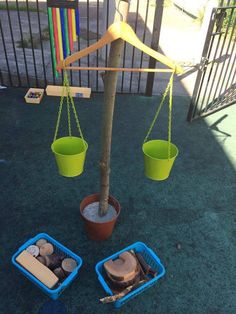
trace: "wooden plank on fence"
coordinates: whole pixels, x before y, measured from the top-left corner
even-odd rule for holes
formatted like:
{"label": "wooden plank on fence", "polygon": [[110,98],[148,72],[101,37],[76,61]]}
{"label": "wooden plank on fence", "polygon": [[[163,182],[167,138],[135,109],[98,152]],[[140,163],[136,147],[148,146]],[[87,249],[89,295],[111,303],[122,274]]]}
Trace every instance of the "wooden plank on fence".
{"label": "wooden plank on fence", "polygon": [[[77,87],[71,86],[70,89],[72,97],[85,98],[90,98],[91,92],[91,88],[83,87]],[[47,85],[46,90],[47,95],[50,96],[61,96],[63,91],[63,86]],[[66,89],[64,92],[64,96],[68,95],[67,94]]]}

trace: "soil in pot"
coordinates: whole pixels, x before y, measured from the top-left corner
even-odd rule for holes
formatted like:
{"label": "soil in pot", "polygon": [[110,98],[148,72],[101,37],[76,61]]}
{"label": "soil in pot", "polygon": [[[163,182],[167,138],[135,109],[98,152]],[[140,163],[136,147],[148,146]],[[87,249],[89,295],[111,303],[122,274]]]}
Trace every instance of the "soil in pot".
{"label": "soil in pot", "polygon": [[107,222],[113,219],[117,216],[117,213],[114,207],[110,204],[108,204],[108,210],[105,216],[99,216],[99,202],[94,202],[90,204],[89,204],[84,208],[83,212],[83,216],[87,219],[91,221],[100,223]]}

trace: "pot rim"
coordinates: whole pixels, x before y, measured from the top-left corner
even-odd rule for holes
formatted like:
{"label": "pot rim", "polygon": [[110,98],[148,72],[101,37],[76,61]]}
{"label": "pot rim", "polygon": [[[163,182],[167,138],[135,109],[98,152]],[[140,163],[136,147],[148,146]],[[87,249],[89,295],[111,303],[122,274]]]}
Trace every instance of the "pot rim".
{"label": "pot rim", "polygon": [[[93,197],[96,199],[98,198],[98,200],[94,200],[93,202],[97,201],[99,201],[99,197],[100,195],[99,193],[96,193],[88,195],[84,198],[83,199],[80,204],[80,213],[84,220],[89,221],[87,222],[93,223],[99,225],[101,225],[113,222],[114,221],[118,219],[121,209],[120,203],[118,201],[115,197],[109,194],[109,196],[108,203],[114,207],[117,213],[117,214],[113,219],[103,222],[98,222],[91,220],[90,220],[83,215],[83,211],[85,207],[82,210],[81,204],[86,198]],[[109,202],[109,199],[113,199],[118,206],[118,208]],[[89,203],[90,205],[92,202]]]}

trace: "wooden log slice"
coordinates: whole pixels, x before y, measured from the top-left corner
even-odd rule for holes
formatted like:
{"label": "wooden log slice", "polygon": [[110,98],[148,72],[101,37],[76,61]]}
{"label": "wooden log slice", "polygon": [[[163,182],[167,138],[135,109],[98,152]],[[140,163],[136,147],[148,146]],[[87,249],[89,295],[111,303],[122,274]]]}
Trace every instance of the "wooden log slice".
{"label": "wooden log slice", "polygon": [[55,254],[50,255],[46,255],[44,258],[45,260],[45,264],[48,268],[52,270],[60,266],[62,261],[65,256],[64,256],[57,254],[53,253]]}
{"label": "wooden log slice", "polygon": [[119,291],[124,289],[129,286],[136,284],[140,281],[140,273],[138,267],[135,274],[135,276],[130,280],[122,281],[114,280],[108,273],[107,275],[107,279],[109,286],[113,289],[111,290]]}
{"label": "wooden log slice", "polygon": [[54,250],[53,245],[49,243],[44,243],[46,244],[41,245],[40,250],[40,255],[43,256],[49,255],[53,254]]}
{"label": "wooden log slice", "polygon": [[26,251],[32,255],[32,256],[37,257],[39,254],[39,248],[35,245],[29,245],[31,246],[27,247]]}
{"label": "wooden log slice", "polygon": [[135,257],[129,252],[125,252],[121,254],[120,254],[118,259],[114,260],[110,260],[104,263],[104,267],[106,271],[110,278],[111,278],[118,281],[127,281],[131,280],[135,277],[136,273],[137,265],[137,261]]}
{"label": "wooden log slice", "polygon": [[68,275],[77,267],[77,263],[74,259],[70,258],[65,258],[62,262],[61,266],[65,273]]}
{"label": "wooden log slice", "polygon": [[62,281],[66,278],[66,274],[65,273],[61,267],[59,267],[53,270],[54,274],[58,277],[60,281]]}
{"label": "wooden log slice", "polygon": [[44,265],[46,265],[45,257],[43,256],[39,256],[38,255],[37,260]]}
{"label": "wooden log slice", "polygon": [[36,242],[36,245],[40,248],[43,244],[47,243],[47,240],[42,238],[40,239]]}

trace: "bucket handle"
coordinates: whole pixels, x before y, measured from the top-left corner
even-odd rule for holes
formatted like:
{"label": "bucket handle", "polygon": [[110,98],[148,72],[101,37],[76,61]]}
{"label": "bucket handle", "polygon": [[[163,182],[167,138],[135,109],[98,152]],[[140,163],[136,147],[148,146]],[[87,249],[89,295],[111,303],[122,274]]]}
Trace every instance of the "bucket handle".
{"label": "bucket handle", "polygon": [[65,94],[66,91],[67,108],[68,122],[68,126],[69,136],[72,136],[71,126],[70,111],[70,103],[74,114],[77,127],[79,133],[83,143],[84,149],[86,148],[85,142],[81,128],[77,112],[76,111],[76,110],[73,98],[71,94],[67,73],[65,70],[64,72],[63,87],[61,96],[58,114],[56,126],[55,130],[54,139],[53,141],[55,141],[57,137],[60,124],[62,110]]}
{"label": "bucket handle", "polygon": [[166,97],[169,92],[169,104],[168,123],[168,161],[170,158],[170,150],[171,138],[172,120],[172,116],[173,96],[173,85],[175,70],[174,70],[171,75],[169,82],[163,95],[160,103],[158,107],[154,117],[148,130],[147,134],[144,139],[143,144],[146,143],[151,133],[156,122],[158,116],[162,108],[166,98]]}

